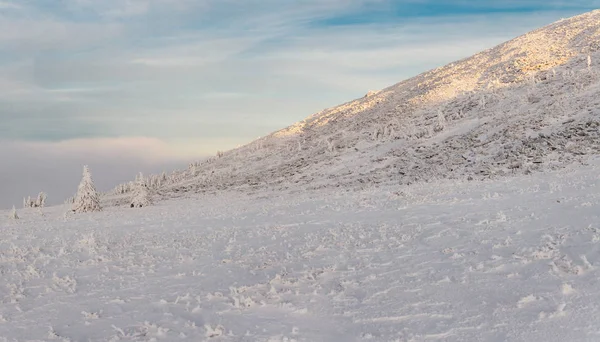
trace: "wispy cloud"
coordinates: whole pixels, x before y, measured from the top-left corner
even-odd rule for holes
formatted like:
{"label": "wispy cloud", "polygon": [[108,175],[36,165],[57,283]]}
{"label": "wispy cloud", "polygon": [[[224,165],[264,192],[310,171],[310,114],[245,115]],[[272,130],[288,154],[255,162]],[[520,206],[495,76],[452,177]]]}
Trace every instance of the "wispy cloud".
{"label": "wispy cloud", "polygon": [[0,10],[17,10],[22,8],[21,6],[14,2],[4,1],[0,1]]}

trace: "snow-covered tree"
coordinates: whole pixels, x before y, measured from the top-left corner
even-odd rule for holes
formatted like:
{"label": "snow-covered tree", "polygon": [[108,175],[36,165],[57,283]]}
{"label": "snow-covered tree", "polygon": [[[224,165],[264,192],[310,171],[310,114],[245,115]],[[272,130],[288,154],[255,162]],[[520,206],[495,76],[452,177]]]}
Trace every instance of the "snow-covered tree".
{"label": "snow-covered tree", "polygon": [[9,218],[16,220],[20,218],[19,217],[16,210],[15,206],[13,204],[12,210],[9,216]]}
{"label": "snow-covered tree", "polygon": [[196,163],[190,163],[190,164],[188,168],[190,173],[192,177],[195,177],[197,172],[197,168],[198,164]]}
{"label": "snow-covered tree", "polygon": [[90,212],[97,211],[101,211],[100,200],[99,195],[94,185],[88,166],[86,165],[83,169],[83,174],[82,179],[79,185],[77,194],[73,203],[72,210],[77,213]]}
{"label": "snow-covered tree", "polygon": [[45,205],[45,201],[46,203],[47,196],[44,192],[40,192],[36,198],[32,198],[31,196],[27,196],[29,197],[23,199],[23,208],[43,208]]}
{"label": "snow-covered tree", "polygon": [[158,184],[157,183],[158,179],[159,178],[154,175],[150,175],[149,177],[148,175],[147,184],[148,188],[152,189],[157,187]]}
{"label": "snow-covered tree", "polygon": [[446,124],[447,122],[444,114],[442,111],[438,111],[438,113],[434,127],[434,131],[437,132],[442,131],[446,128]]}
{"label": "snow-covered tree", "polygon": [[67,198],[64,202],[64,204],[71,205],[74,203],[75,197],[72,196],[72,197]]}
{"label": "snow-covered tree", "polygon": [[328,152],[335,152],[335,148],[336,146],[335,142],[332,138],[328,138],[324,141],[326,141],[327,147]]}
{"label": "snow-covered tree", "polygon": [[44,192],[40,192],[38,195],[36,202],[36,207],[38,207],[43,208],[45,205],[45,201],[46,203],[47,196]]}
{"label": "snow-covered tree", "polygon": [[147,186],[142,173],[140,173],[136,178],[136,182],[133,189],[131,201],[130,206],[132,208],[139,208],[148,206],[152,204],[152,200],[150,194],[150,192]]}
{"label": "snow-covered tree", "polygon": [[588,69],[591,68],[592,61],[591,56],[592,55],[588,55],[587,58],[587,65]]}

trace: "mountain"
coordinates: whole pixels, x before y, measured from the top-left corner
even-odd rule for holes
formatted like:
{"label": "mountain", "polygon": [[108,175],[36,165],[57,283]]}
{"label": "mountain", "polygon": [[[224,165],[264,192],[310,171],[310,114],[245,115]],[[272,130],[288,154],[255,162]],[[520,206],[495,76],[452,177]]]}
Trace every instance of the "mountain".
{"label": "mountain", "polygon": [[168,183],[161,186],[161,192],[170,194],[191,191],[211,191],[221,189],[255,189],[269,187],[280,189],[339,187],[359,188],[367,184],[408,184],[444,178],[478,180],[493,177],[549,170],[584,161],[586,156],[597,153],[600,149],[600,87],[600,11],[597,10],[549,25],[467,58],[427,72],[361,98],[312,115],[302,121],[241,147],[191,165],[189,170],[175,172]]}

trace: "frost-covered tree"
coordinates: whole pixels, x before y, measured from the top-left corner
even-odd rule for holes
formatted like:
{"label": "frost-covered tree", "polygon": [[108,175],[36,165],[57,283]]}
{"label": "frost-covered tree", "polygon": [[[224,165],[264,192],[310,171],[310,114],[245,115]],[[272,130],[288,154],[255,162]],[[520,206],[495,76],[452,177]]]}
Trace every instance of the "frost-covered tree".
{"label": "frost-covered tree", "polygon": [[150,188],[152,189],[157,187],[158,185],[158,177],[154,175],[150,175],[148,178],[147,183],[148,188]]}
{"label": "frost-covered tree", "polygon": [[444,114],[442,111],[438,111],[438,113],[434,127],[434,131],[437,132],[442,131],[446,128],[446,124],[447,122]]}
{"label": "frost-covered tree", "polygon": [[9,218],[16,220],[20,218],[19,217],[16,210],[15,206],[13,204],[12,210],[9,216]]}
{"label": "frost-covered tree", "polygon": [[83,169],[82,179],[79,185],[78,190],[73,203],[72,210],[77,213],[90,212],[97,211],[101,211],[100,200],[99,195],[93,183],[90,171],[87,165]]}
{"label": "frost-covered tree", "polygon": [[67,198],[64,202],[64,204],[71,205],[74,203],[75,197],[72,196],[72,197]]}
{"label": "frost-covered tree", "polygon": [[190,173],[192,177],[196,176],[198,163],[190,163],[189,167],[188,168]]}
{"label": "frost-covered tree", "polygon": [[325,140],[327,144],[327,150],[332,153],[333,152],[335,152],[335,146],[336,148],[335,142],[332,138],[328,138]]}
{"label": "frost-covered tree", "polygon": [[46,203],[47,196],[44,192],[40,192],[38,195],[36,202],[36,207],[38,207],[43,208],[45,205],[45,201]]}
{"label": "frost-covered tree", "polygon": [[592,55],[588,55],[587,58],[587,65],[588,69],[591,68],[592,61],[591,56]]}
{"label": "frost-covered tree", "polygon": [[133,189],[131,201],[130,206],[132,208],[139,208],[148,206],[152,204],[152,200],[150,194],[150,192],[147,186],[142,173],[140,173],[136,178],[136,182]]}
{"label": "frost-covered tree", "polygon": [[47,196],[44,192],[40,192],[36,198],[32,198],[31,196],[27,196],[29,197],[23,199],[23,208],[43,208],[45,205],[45,201],[46,203]]}

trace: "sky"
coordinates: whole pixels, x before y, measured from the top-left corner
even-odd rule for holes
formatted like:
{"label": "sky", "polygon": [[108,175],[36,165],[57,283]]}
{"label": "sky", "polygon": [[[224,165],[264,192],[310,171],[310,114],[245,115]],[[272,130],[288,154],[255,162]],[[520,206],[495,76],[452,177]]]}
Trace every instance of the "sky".
{"label": "sky", "polygon": [[510,0],[496,1],[435,0],[106,0],[0,0],[0,209],[20,204],[24,196],[47,192],[50,203],[60,203],[76,191],[82,165],[89,164],[99,189],[106,190],[123,181],[132,179],[137,172],[156,172],[185,166],[191,161],[246,143],[303,119],[313,113],[362,96],[370,90],[378,90],[425,71],[468,56],[555,21],[600,7],[600,1]]}

